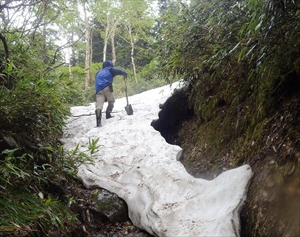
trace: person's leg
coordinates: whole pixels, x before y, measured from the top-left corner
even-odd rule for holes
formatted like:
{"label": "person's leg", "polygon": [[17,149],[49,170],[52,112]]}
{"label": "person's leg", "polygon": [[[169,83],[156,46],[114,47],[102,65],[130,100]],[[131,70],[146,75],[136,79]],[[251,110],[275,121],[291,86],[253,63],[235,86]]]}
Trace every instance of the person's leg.
{"label": "person's leg", "polygon": [[112,118],[113,116],[111,114],[112,111],[114,106],[114,103],[110,102],[108,102],[108,105],[106,111],[106,119]]}
{"label": "person's leg", "polygon": [[104,97],[103,91],[101,91],[96,94],[96,108],[95,112],[96,116],[96,126],[99,127],[101,126],[101,121],[103,105],[105,100],[105,95]]}
{"label": "person's leg", "polygon": [[114,98],[113,94],[110,89],[111,88],[107,87],[103,90],[103,94],[104,93],[106,98],[107,98],[108,105],[106,111],[106,117],[107,119],[112,118],[111,113],[114,107],[115,98]]}

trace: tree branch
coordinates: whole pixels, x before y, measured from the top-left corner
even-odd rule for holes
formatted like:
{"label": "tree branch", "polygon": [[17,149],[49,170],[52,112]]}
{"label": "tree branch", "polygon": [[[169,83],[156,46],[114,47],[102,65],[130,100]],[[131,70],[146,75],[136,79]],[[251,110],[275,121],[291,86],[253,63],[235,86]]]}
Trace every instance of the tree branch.
{"label": "tree branch", "polygon": [[9,51],[7,43],[5,38],[0,31],[0,38],[3,44],[5,51],[5,58],[6,62],[8,62],[9,56]]}
{"label": "tree branch", "polygon": [[17,4],[19,5],[10,6],[8,5],[14,2],[16,1],[14,0],[9,0],[11,1],[6,1],[5,4],[1,5],[0,6],[0,11],[5,8],[8,9],[13,9],[24,6],[26,7],[31,6],[33,6],[42,2],[42,0],[31,3],[25,4],[26,3]]}

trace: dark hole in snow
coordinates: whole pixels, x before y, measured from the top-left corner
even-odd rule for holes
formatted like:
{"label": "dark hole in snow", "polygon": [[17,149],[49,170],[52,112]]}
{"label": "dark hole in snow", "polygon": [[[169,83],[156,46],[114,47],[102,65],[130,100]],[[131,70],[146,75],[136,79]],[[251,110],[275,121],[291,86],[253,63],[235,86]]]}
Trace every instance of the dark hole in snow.
{"label": "dark hole in snow", "polygon": [[151,122],[151,126],[156,130],[159,131],[168,143],[172,143],[176,136],[178,130],[182,122],[189,119],[194,115],[194,111],[188,103],[188,95],[186,89],[178,89],[180,90],[175,90],[172,96],[168,98],[164,104],[160,104],[159,107],[161,109],[158,115],[159,118]]}

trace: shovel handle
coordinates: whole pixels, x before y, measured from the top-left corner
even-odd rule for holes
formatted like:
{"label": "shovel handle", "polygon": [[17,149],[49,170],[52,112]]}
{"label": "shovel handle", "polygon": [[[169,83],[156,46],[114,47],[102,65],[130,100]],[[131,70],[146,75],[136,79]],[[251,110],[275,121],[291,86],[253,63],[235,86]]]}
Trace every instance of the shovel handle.
{"label": "shovel handle", "polygon": [[127,105],[129,105],[128,97],[127,92],[127,79],[128,78],[124,77],[125,86],[125,90],[126,96]]}

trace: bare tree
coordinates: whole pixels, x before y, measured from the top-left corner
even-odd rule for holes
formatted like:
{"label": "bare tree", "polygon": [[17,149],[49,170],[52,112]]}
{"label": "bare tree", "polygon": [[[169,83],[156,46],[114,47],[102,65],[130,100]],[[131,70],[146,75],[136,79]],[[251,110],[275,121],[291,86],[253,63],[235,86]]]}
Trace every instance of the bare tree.
{"label": "bare tree", "polygon": [[91,80],[91,75],[90,77],[91,71],[91,59],[92,57],[91,52],[92,54],[91,48],[92,42],[91,33],[91,29],[88,18],[87,13],[86,7],[86,3],[87,2],[83,1],[81,2],[84,14],[84,18],[85,34],[85,41],[86,45],[85,52],[86,52],[85,57],[85,89],[86,89],[90,86]]}

